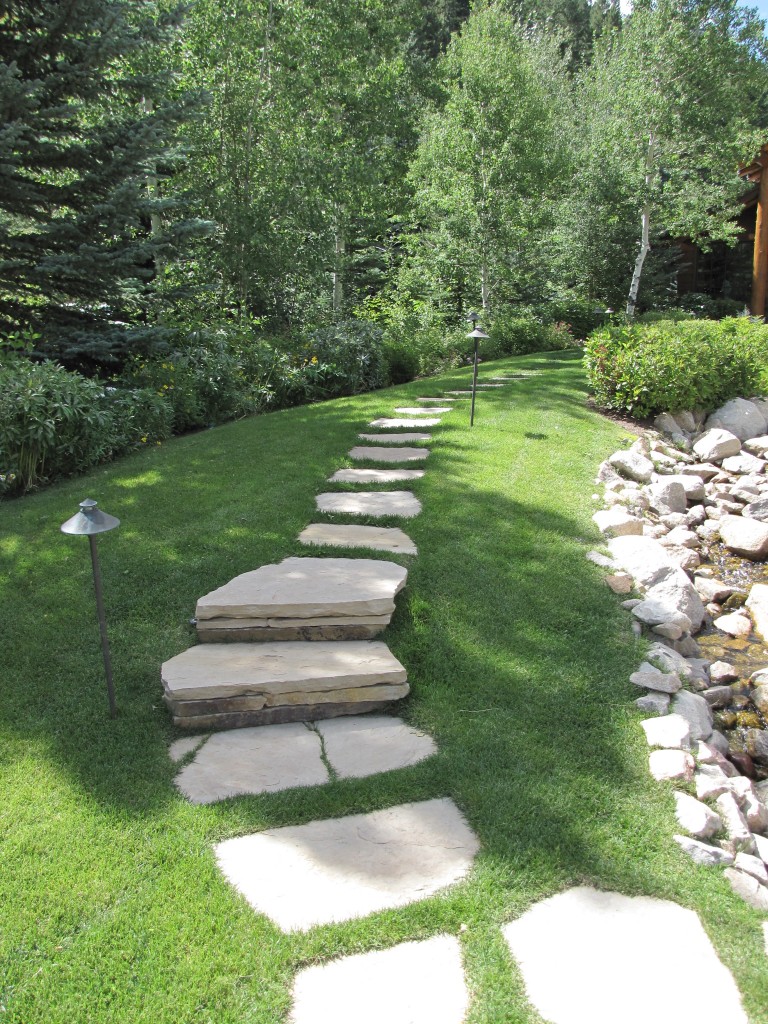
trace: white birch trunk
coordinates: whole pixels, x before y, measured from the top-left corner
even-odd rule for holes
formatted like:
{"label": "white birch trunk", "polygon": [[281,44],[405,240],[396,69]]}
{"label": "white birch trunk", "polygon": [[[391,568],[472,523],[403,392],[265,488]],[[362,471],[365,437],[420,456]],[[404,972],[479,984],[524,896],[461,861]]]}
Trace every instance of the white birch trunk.
{"label": "white birch trunk", "polygon": [[[641,219],[642,228],[640,249],[635,264],[626,307],[626,314],[629,319],[634,317],[642,272],[645,259],[650,249],[650,223],[651,205],[650,198],[647,198],[642,210]],[[655,150],[655,136],[651,132],[646,155],[646,169],[645,180],[646,190],[650,187],[654,172]]]}
{"label": "white birch trunk", "polygon": [[481,301],[483,312],[487,311],[489,306],[489,288],[488,269],[487,265],[484,261],[481,266]]}

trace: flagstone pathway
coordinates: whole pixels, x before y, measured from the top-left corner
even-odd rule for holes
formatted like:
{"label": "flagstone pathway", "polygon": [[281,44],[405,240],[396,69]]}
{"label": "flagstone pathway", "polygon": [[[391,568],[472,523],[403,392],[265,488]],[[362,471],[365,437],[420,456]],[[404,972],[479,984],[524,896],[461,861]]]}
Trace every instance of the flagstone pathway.
{"label": "flagstone pathway", "polygon": [[[370,640],[388,624],[408,571],[397,563],[365,558],[300,557],[245,573],[199,599],[196,610],[199,644],[162,665],[162,681],[175,724],[188,728],[226,730],[175,739],[168,754],[180,766],[175,785],[195,805],[402,770],[438,753],[434,740],[391,715],[360,714],[388,708],[408,692],[407,673],[383,642]],[[530,1003],[550,1024],[670,1024],[705,1017],[731,1024],[747,1024],[736,985],[717,957],[696,915],[670,902],[596,891],[582,886],[545,900],[502,928],[511,954],[520,966]],[[301,932],[421,901],[467,877],[481,845],[453,801],[445,797],[339,818],[267,830],[219,842],[214,851],[222,873],[252,907],[287,932]],[[315,965],[296,973],[290,1024],[463,1024],[470,1005],[459,939],[445,934]],[[439,407],[399,407],[394,413],[414,418],[379,418],[368,425],[384,433],[360,433],[372,446],[355,446],[348,454],[352,460],[400,464],[427,459],[431,434],[423,432],[472,391],[451,391],[440,397],[416,399]],[[333,523],[310,523],[298,537],[301,544],[417,554],[412,540],[400,529]],[[413,517],[422,505],[410,491],[328,492],[317,496],[317,509],[328,514]],[[381,484],[422,478],[424,469],[338,469],[328,482]],[[674,951],[674,966],[650,972],[637,968],[657,951],[660,939]],[[496,377],[480,383],[480,388],[504,388],[515,378]]]}

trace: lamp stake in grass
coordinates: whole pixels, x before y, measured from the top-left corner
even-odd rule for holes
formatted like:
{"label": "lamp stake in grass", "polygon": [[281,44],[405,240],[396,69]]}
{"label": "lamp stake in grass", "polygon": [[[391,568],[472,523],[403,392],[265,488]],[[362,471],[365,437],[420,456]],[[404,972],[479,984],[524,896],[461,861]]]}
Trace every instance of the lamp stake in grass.
{"label": "lamp stake in grass", "polygon": [[473,426],[477,385],[478,363],[478,353],[479,339],[489,337],[477,324],[478,314],[471,310],[467,316],[468,321],[472,323],[474,330],[466,336],[474,339],[474,356],[473,377],[471,407],[470,426]]}
{"label": "lamp stake in grass", "polygon": [[120,520],[99,510],[97,502],[92,499],[85,499],[80,505],[80,512],[65,522],[60,528],[63,533],[73,535],[88,536],[89,540],[100,634],[107,686],[110,714],[111,719],[116,718],[117,713],[103,599],[100,568],[96,540],[98,534],[112,530],[120,524]]}

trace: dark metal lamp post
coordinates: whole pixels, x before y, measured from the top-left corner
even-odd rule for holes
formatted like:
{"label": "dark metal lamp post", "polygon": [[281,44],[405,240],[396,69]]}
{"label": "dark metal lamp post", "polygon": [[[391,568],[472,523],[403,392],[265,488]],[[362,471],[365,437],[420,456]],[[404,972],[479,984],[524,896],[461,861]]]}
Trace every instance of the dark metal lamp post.
{"label": "dark metal lamp post", "polygon": [[478,325],[478,315],[475,311],[470,311],[467,316],[467,320],[472,324],[473,330],[466,336],[474,339],[474,358],[470,426],[473,426],[477,385],[478,363],[478,351],[479,339],[489,337]]}
{"label": "dark metal lamp post", "polygon": [[110,717],[114,719],[117,714],[102,592],[100,568],[96,543],[96,535],[107,532],[120,525],[120,520],[99,510],[97,502],[91,499],[86,499],[80,503],[80,511],[61,526],[61,532],[72,535],[88,536],[90,545],[98,618],[106,677],[110,712]]}

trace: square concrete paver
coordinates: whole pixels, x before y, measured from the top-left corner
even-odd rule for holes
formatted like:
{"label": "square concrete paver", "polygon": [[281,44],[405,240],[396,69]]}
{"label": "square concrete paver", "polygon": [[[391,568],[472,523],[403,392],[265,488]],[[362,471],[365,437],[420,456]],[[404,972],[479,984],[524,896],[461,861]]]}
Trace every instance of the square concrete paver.
{"label": "square concrete paver", "polygon": [[337,547],[361,547],[376,550],[383,550],[407,554],[417,554],[417,548],[413,541],[400,529],[346,524],[310,524],[299,536],[299,542],[308,545],[327,545]]}
{"label": "square concrete paver", "polygon": [[440,935],[424,941],[404,943],[389,949],[360,954],[307,968],[296,976],[293,992],[293,1008],[289,1024],[461,1024],[467,1012],[469,1000],[462,967],[460,945],[455,937]]}
{"label": "square concrete paver", "polygon": [[401,719],[387,716],[365,715],[320,721],[315,725],[323,738],[326,756],[334,771],[342,778],[358,778],[415,764],[433,755],[437,748],[432,738],[406,725]]}
{"label": "square concrete paver", "polygon": [[217,859],[223,874],[257,911],[265,914],[285,931],[304,931],[316,926],[358,918],[384,909],[400,907],[425,898],[462,879],[470,869],[480,844],[453,802],[446,798],[397,806],[385,810],[276,829],[225,841],[215,846]]}
{"label": "square concrete paver", "polygon": [[502,929],[511,952],[521,968],[529,1000],[549,1024],[680,1024],[684,1021],[721,1021],[730,1024],[748,1024],[731,972],[719,961],[696,913],[671,902],[645,897],[633,898],[580,886],[543,901]]}
{"label": "square concrete paver", "polygon": [[237,795],[256,794],[301,786],[319,785],[328,782],[328,773],[321,756],[321,743],[318,735],[302,723],[273,725],[268,727],[237,729],[213,735],[198,752],[194,760],[181,771],[175,781],[178,788],[194,804],[206,804]]}
{"label": "square concrete paver", "polygon": [[325,493],[316,496],[316,506],[319,511],[331,514],[367,515],[375,517],[388,516],[413,517],[421,513],[421,502],[409,491],[382,491],[381,492]]}

